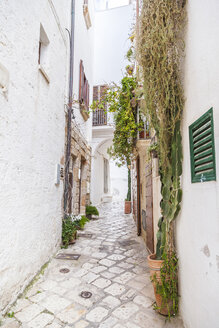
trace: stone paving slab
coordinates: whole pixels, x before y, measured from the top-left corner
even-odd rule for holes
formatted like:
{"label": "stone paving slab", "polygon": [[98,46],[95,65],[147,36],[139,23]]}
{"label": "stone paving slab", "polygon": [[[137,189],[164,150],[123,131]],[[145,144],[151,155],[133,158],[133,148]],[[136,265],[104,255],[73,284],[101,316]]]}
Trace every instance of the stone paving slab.
{"label": "stone paving slab", "polygon": [[[60,250],[57,254],[80,254],[79,260],[63,260],[54,258],[49,265],[44,274],[24,296],[11,308],[10,313],[14,312],[14,317],[5,319],[1,327],[8,328],[87,328],[184,328],[183,323],[179,317],[173,319],[169,322],[162,316],[153,311],[154,296],[149,274],[149,269],[147,265],[147,252],[141,237],[136,236],[136,227],[131,215],[123,215],[123,204],[114,201],[114,203],[101,205],[99,209],[100,213],[100,219],[90,221],[86,226],[80,238],[66,250]],[[86,299],[80,296],[83,291],[91,292],[91,297]],[[62,269],[68,269],[66,274],[59,271]]]}

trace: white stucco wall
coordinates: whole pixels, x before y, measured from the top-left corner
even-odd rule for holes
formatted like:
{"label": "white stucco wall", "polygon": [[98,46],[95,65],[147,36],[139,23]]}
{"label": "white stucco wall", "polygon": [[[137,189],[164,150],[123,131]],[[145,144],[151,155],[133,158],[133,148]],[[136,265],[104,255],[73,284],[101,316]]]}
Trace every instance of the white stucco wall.
{"label": "white stucco wall", "polygon": [[[94,41],[94,8],[93,1],[89,1],[89,12],[91,20],[91,27],[87,30],[86,24],[83,13],[83,8],[84,0],[75,0],[75,36],[74,59],[74,68],[73,85],[73,89],[74,99],[77,101],[79,96],[79,84],[80,64],[80,60],[84,61],[83,62],[85,74],[90,86],[90,104],[92,103],[93,93],[93,63]],[[78,103],[76,102],[74,105],[74,114],[76,123],[79,128],[81,132],[88,142],[90,142],[92,138],[92,123],[91,114],[89,120],[85,121],[81,114]]]}
{"label": "white stucco wall", "polygon": [[[59,186],[55,186],[55,176],[56,166],[64,155],[65,121],[64,107],[66,78],[66,56],[68,43],[67,34],[63,31],[61,26],[69,27],[67,22],[59,24],[59,10],[56,18],[50,1],[40,0],[31,2],[27,0],[22,1],[10,0],[12,1],[2,0],[0,7],[0,62],[9,72],[9,85],[8,92],[5,96],[0,90],[0,166],[1,177],[0,198],[0,220],[1,224],[0,235],[0,310],[4,309],[9,303],[15,300],[17,295],[28,283],[42,266],[55,252],[60,242],[61,235],[63,182]],[[49,85],[38,68],[38,59],[40,28],[41,22],[49,39],[48,52],[48,68],[47,73],[50,80]],[[61,17],[70,17],[70,0],[65,2],[65,7],[60,7]]]}
{"label": "white stucco wall", "polygon": [[[218,40],[219,30],[219,0],[206,1],[202,0],[190,0],[188,4],[188,23],[186,40],[185,85],[186,102],[183,120],[183,150],[184,154],[182,184],[183,190],[183,197],[181,214],[177,220],[177,243],[179,259],[180,296],[180,309],[186,328],[200,328],[219,327],[219,320],[218,316],[219,302],[218,298],[219,292],[219,186],[218,178],[219,170],[219,63],[219,44]],[[189,139],[188,126],[212,107],[214,108],[214,126],[216,151],[217,181],[191,184]]]}
{"label": "white stucco wall", "polygon": [[126,166],[120,167],[116,166],[114,161],[110,159],[111,184],[111,192],[113,197],[113,201],[122,200],[124,201],[126,199],[128,190],[128,170]]}
{"label": "white stucco wall", "polygon": [[[107,154],[107,150],[110,145],[111,145],[112,141],[111,139],[99,139],[98,145],[93,154],[92,155],[92,166],[91,185],[91,200],[92,204],[96,205],[100,204],[103,200],[103,198],[106,194],[104,194],[104,158],[108,160],[109,160],[109,155]],[[109,190],[107,194],[111,195],[111,175],[109,171],[108,182],[108,186]]]}

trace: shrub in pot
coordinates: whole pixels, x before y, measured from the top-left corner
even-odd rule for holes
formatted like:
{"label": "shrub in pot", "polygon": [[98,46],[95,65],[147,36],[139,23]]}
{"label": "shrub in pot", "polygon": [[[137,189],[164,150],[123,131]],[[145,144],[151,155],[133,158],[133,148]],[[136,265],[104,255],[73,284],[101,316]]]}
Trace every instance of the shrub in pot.
{"label": "shrub in pot", "polygon": [[89,220],[86,216],[76,215],[78,216],[72,215],[66,215],[62,222],[62,242],[63,248],[67,248],[69,244],[73,244],[75,242],[77,235],[77,230],[80,230],[84,228],[84,226]]}
{"label": "shrub in pot", "polygon": [[77,231],[73,221],[72,220],[71,216],[67,216],[63,219],[62,224],[62,244],[64,248],[67,248],[70,243],[74,240],[76,239],[76,231]]}
{"label": "shrub in pot", "polygon": [[92,215],[99,216],[99,212],[96,207],[91,205],[87,205],[86,208],[86,216],[89,220],[92,219]]}
{"label": "shrub in pot", "polygon": [[127,197],[125,201],[125,206],[124,213],[126,214],[130,214],[132,209],[131,206],[131,175],[129,167],[128,169],[128,188]]}

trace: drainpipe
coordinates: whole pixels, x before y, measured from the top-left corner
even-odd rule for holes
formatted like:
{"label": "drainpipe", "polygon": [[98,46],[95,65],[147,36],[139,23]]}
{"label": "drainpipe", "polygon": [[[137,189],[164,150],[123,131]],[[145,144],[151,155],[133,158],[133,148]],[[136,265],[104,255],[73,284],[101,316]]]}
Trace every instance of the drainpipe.
{"label": "drainpipe", "polygon": [[65,174],[64,195],[64,213],[66,214],[68,202],[69,194],[69,171],[71,156],[71,142],[72,120],[72,114],[73,92],[73,79],[74,57],[74,34],[75,12],[75,0],[72,0],[71,5],[71,30],[69,34],[70,34],[70,62],[69,83],[69,99],[67,115],[67,135],[66,146],[65,167]]}
{"label": "drainpipe", "polygon": [[[138,46],[139,34],[139,0],[136,0],[136,43]],[[137,81],[139,81],[139,69],[137,61],[136,62],[136,73]],[[139,125],[139,105],[137,108],[137,122]],[[139,139],[139,130],[137,133],[137,139]]]}

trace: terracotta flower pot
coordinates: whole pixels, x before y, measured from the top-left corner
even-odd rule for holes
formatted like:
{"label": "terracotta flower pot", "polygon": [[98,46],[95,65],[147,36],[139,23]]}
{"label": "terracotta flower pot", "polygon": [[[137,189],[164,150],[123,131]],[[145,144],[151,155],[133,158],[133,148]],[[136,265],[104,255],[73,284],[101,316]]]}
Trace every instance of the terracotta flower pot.
{"label": "terracotta flower pot", "polygon": [[[157,281],[159,284],[161,281],[161,269],[164,261],[162,260],[156,260],[156,254],[152,254],[148,256],[148,263],[150,270],[150,277],[153,279],[155,276]],[[161,295],[157,293],[156,286],[156,282],[152,282],[154,289],[155,298],[159,313],[160,313],[167,316],[169,313],[173,314],[172,306],[172,302],[171,300],[164,304],[164,302]]]}
{"label": "terracotta flower pot", "polygon": [[124,213],[126,214],[130,214],[131,212],[131,201],[125,201],[125,206]]}
{"label": "terracotta flower pot", "polygon": [[72,238],[69,242],[69,244],[74,244],[76,241],[77,235],[77,231],[75,231],[72,236]]}

